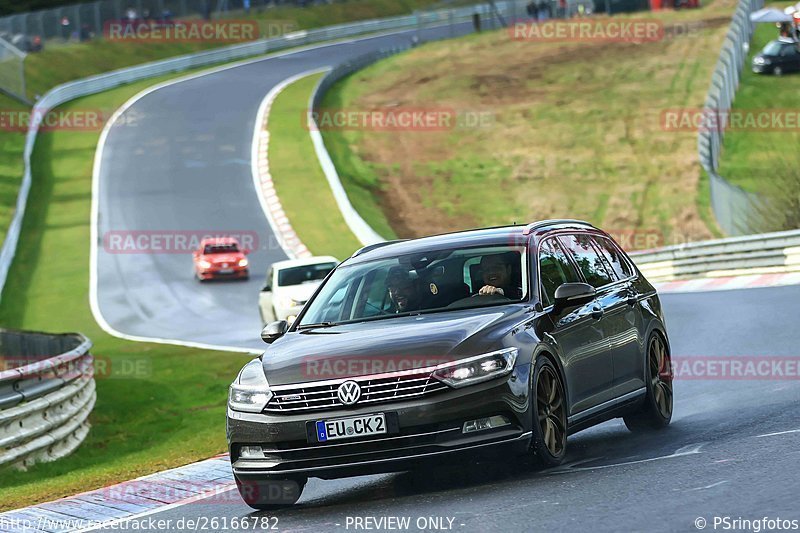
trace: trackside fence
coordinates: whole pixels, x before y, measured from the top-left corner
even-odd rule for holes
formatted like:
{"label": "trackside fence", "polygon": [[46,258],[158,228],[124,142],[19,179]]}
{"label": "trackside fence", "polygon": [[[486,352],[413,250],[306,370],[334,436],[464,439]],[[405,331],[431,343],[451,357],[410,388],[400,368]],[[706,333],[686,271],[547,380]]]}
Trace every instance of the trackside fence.
{"label": "trackside fence", "polygon": [[36,462],[52,461],[67,455],[77,448],[89,432],[88,418],[94,406],[96,397],[95,389],[93,359],[89,351],[92,343],[81,334],[52,334],[4,330],[0,330],[0,431],[0,467],[13,466],[24,468]]}
{"label": "trackside fence", "polygon": [[740,0],[727,34],[714,71],[704,105],[704,115],[711,118],[716,126],[711,128],[701,128],[698,137],[698,151],[700,163],[710,178],[710,192],[712,209],[721,228],[729,235],[743,235],[751,232],[756,208],[757,197],[730,183],[718,174],[720,154],[725,132],[725,122],[734,100],[746,61],[750,42],[756,25],[750,19],[750,13],[763,7],[765,0]]}
{"label": "trackside fence", "polygon": [[744,274],[800,272],[800,230],[787,231],[714,240],[667,247],[652,251],[634,252],[629,255],[648,279],[655,282],[704,277],[717,277],[732,276]]}

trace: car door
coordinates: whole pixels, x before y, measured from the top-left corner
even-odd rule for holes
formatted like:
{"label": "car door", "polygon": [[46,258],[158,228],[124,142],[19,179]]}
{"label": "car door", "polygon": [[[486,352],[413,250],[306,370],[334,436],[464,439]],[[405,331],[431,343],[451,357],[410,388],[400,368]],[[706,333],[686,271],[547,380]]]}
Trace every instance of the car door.
{"label": "car door", "polygon": [[794,44],[784,43],[781,47],[777,60],[777,64],[780,65],[784,72],[790,72],[796,70],[796,47]]}
{"label": "car door", "polygon": [[794,44],[790,46],[790,51],[788,55],[788,60],[787,69],[795,72],[800,70],[800,48]]}
{"label": "car door", "polygon": [[606,335],[612,355],[614,374],[613,383],[615,396],[620,396],[644,387],[643,374],[643,355],[644,341],[642,337],[643,327],[643,320],[639,304],[638,294],[632,281],[635,272],[622,251],[610,239],[595,235],[592,240],[605,262],[607,268],[613,275],[616,281],[601,290],[601,304],[605,309]]}
{"label": "car door", "polygon": [[[552,326],[548,333],[558,348],[563,359],[567,392],[570,406],[570,415],[586,410],[608,400],[613,378],[612,362],[609,356],[601,322],[603,318],[596,315],[596,302],[592,301],[584,305],[558,315],[550,314]],[[552,308],[555,290],[563,283],[583,281],[575,264],[561,245],[556,237],[550,237],[540,242],[538,260],[540,295],[542,304]]]}

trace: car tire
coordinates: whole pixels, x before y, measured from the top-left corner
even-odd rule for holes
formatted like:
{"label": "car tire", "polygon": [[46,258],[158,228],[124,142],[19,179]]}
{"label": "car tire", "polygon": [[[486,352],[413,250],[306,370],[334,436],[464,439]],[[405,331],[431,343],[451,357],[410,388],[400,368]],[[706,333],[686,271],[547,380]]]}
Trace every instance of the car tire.
{"label": "car tire", "polygon": [[646,393],[644,401],[640,408],[635,412],[623,417],[626,427],[633,432],[656,430],[666,427],[671,421],[673,406],[672,374],[671,359],[667,345],[663,337],[660,334],[653,332],[648,340],[646,374]]}
{"label": "car tire", "polygon": [[560,465],[565,458],[567,442],[567,406],[564,388],[559,372],[547,357],[538,357],[534,368],[531,395],[531,408],[533,420],[531,450],[541,467],[551,467]]}
{"label": "car tire", "polygon": [[781,76],[783,75],[783,71],[782,67],[778,66],[775,66],[773,69],[773,74],[776,76]]}
{"label": "car tire", "polygon": [[298,501],[307,482],[307,478],[296,478],[261,480],[241,480],[238,476],[234,476],[240,495],[246,504],[252,508],[261,511],[275,510],[292,506]]}

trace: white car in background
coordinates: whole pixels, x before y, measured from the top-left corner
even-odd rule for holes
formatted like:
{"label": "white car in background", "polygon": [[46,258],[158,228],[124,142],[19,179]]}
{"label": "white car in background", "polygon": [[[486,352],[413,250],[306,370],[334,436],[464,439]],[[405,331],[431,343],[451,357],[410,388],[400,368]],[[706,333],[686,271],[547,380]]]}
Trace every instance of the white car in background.
{"label": "white car in background", "polygon": [[272,264],[268,271],[266,283],[259,296],[259,307],[261,318],[264,324],[278,320],[286,320],[291,323],[327,275],[339,262],[336,258],[329,256],[319,256],[302,259],[296,259],[277,262]]}

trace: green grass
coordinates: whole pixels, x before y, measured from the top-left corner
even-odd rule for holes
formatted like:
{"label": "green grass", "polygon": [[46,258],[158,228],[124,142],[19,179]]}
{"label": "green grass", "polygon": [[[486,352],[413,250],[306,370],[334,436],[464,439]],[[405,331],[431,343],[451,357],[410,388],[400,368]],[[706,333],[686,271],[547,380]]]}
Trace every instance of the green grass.
{"label": "green grass", "polygon": [[[34,179],[17,256],[12,267],[0,307],[0,323],[5,327],[62,332],[81,331],[95,343],[92,353],[118,370],[131,361],[145,366],[143,375],[97,379],[97,404],[91,416],[92,429],[87,439],[73,455],[53,463],[37,464],[25,473],[6,469],[0,473],[0,510],[38,503],[209,457],[225,450],[224,418],[227,386],[249,356],[162,345],[130,342],[107,335],[95,323],[88,304],[92,164],[99,132],[57,132],[41,133],[33,156]],[[158,80],[149,80],[71,102],[66,108],[116,108],[133,95]]]}
{"label": "green grass", "polygon": [[[64,82],[132,65],[212,48],[229,45],[233,43],[197,42],[161,42],[141,43],[98,39],[90,42],[64,44],[54,41],[46,46],[42,52],[29,54],[25,61],[28,91],[29,95],[43,94],[52,87]],[[436,4],[439,0],[350,0],[346,2],[305,7],[280,7],[258,11],[254,9],[248,18],[242,13],[231,13],[234,19],[254,19],[260,23],[262,35],[275,34],[270,23],[278,23],[282,29],[285,23],[288,28],[307,29],[336,24],[412,13],[416,9],[427,7]]]}
{"label": "green grass", "polygon": [[316,255],[332,255],[342,260],[362,246],[352,233],[341,215],[326,178],[320,166],[307,128],[302,120],[307,109],[310,95],[322,75],[318,74],[306,77],[290,85],[277,97],[270,110],[269,123],[270,141],[268,154],[272,176],[278,196],[291,224],[305,245]]}
{"label": "green grass", "polygon": [[720,234],[709,210],[707,190],[697,159],[695,132],[668,132],[662,125],[661,113],[664,109],[701,107],[730,19],[733,6],[716,1],[698,10],[666,11],[647,15],[671,23],[695,23],[690,32],[655,43],[548,43],[510,40],[506,31],[490,32],[425,45],[377,63],[339,82],[326,96],[321,107],[353,110],[434,107],[489,114],[492,122],[484,127],[457,127],[446,132],[418,131],[390,132],[355,130],[325,132],[325,141],[355,207],[376,230],[386,236],[413,237],[437,232],[555,217],[579,217],[614,231],[659,232],[663,244],[710,238]]}
{"label": "green grass", "polygon": [[[0,243],[4,240],[9,225],[14,213],[17,196],[24,169],[23,165],[22,154],[24,146],[25,136],[23,132],[0,130]],[[22,111],[26,109],[24,105],[0,94],[0,107],[3,113],[16,111]]]}
{"label": "green grass", "polygon": [[[352,205],[365,221],[380,235],[386,239],[396,239],[397,235],[375,198],[375,194],[382,186],[378,175],[379,165],[375,165],[359,156],[358,148],[362,132],[353,132],[349,135],[336,131],[323,131],[322,135],[334,165],[346,190]],[[355,96],[352,86],[347,83],[336,83],[324,96],[321,107],[331,109],[346,109],[350,107]]]}
{"label": "green grass", "polygon": [[[765,192],[769,187],[772,172],[781,164],[788,164],[796,168],[800,161],[797,150],[800,145],[800,131],[740,131],[730,130],[726,132],[721,156],[719,173],[729,181],[751,192]],[[798,111],[798,101],[797,97],[800,92],[800,73],[792,73],[780,77],[753,73],[750,69],[751,60],[767,43],[777,37],[776,27],[771,24],[759,24],[752,41],[748,57],[733,107],[734,111],[738,111],[774,109],[797,115]]]}
{"label": "green grass", "polygon": [[[27,95],[32,100],[59,84],[112,70],[234,43],[169,42],[137,43],[96,40],[91,42],[66,44],[50,40],[42,52],[29,54],[25,60]],[[350,0],[345,2],[301,8],[287,6],[258,11],[254,9],[249,17],[258,21],[263,35],[270,31],[274,36],[274,27],[306,29],[347,22],[407,14],[419,9],[436,5],[440,0]],[[12,215],[23,171],[22,156],[25,133],[6,131],[0,128],[0,243],[4,238]],[[0,93],[0,110],[23,110],[24,105]],[[246,19],[242,13],[231,13],[235,19]],[[17,75],[15,69],[9,75]]]}

